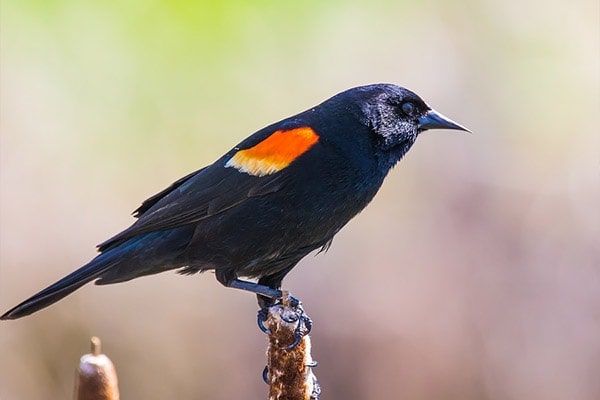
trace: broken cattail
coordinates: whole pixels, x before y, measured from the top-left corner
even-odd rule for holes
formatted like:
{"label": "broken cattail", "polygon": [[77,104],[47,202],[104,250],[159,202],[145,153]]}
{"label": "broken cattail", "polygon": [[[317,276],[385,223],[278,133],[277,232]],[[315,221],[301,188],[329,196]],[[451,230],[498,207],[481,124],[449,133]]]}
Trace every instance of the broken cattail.
{"label": "broken cattail", "polygon": [[91,337],[91,353],[82,356],[76,373],[75,400],[119,400],[119,393],[117,375],[113,364],[107,356],[101,353],[101,343],[100,339],[96,337]]}
{"label": "broken cattail", "polygon": [[[319,399],[320,389],[312,369],[316,364],[311,355],[311,344],[308,332],[310,328],[310,321],[303,312],[301,304],[290,304],[290,295],[286,292],[283,302],[269,307],[265,325],[269,332],[269,346],[267,352],[268,364],[265,371],[265,379],[269,386],[269,400],[308,400]],[[298,339],[299,328],[302,338]]]}

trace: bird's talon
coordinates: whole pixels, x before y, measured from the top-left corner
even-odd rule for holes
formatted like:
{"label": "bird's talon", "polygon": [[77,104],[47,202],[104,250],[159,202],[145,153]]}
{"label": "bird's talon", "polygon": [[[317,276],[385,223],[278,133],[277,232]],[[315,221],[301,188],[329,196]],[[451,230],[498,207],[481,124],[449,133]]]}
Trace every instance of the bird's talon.
{"label": "bird's talon", "polygon": [[262,374],[262,378],[264,382],[268,385],[270,384],[268,376],[269,369],[268,371],[268,366],[266,365],[263,370]]}
{"label": "bird's talon", "polygon": [[268,335],[271,335],[271,331],[265,324],[268,318],[270,307],[277,306],[284,306],[285,312],[280,314],[281,320],[287,323],[296,324],[294,332],[294,340],[289,346],[285,347],[286,350],[290,350],[294,348],[299,344],[303,337],[311,332],[312,328],[312,321],[304,312],[301,301],[294,297],[287,294],[287,297],[279,299],[269,306],[264,306],[258,311],[257,318],[257,323],[261,331]]}
{"label": "bird's talon", "polygon": [[301,301],[293,296],[289,295],[288,296],[287,302],[289,305],[289,307],[293,308],[297,308],[301,306]]}
{"label": "bird's talon", "polygon": [[305,333],[303,334],[307,335],[311,332],[313,324],[311,318],[304,314],[301,318],[302,318],[304,326],[305,326]]}
{"label": "bird's talon", "polygon": [[290,350],[296,347],[300,342],[310,331],[309,327],[312,328],[312,322],[309,317],[306,316],[302,310],[302,315],[297,315],[298,319],[297,320],[297,324],[296,328],[294,332],[294,341],[290,345],[285,348],[286,350]]}
{"label": "bird's talon", "polygon": [[266,327],[264,323],[267,319],[268,315],[268,308],[264,307],[259,310],[257,314],[257,323],[260,330],[264,333],[268,335],[271,335],[271,331]]}
{"label": "bird's talon", "polygon": [[319,384],[315,376],[313,374],[313,391],[312,391],[310,399],[313,400],[318,400],[319,397],[321,393],[321,389]]}
{"label": "bird's talon", "polygon": [[285,347],[285,350],[291,350],[295,348],[300,342],[303,338],[304,337],[304,333],[300,330],[296,329],[296,330],[294,333],[294,340],[290,345]]}

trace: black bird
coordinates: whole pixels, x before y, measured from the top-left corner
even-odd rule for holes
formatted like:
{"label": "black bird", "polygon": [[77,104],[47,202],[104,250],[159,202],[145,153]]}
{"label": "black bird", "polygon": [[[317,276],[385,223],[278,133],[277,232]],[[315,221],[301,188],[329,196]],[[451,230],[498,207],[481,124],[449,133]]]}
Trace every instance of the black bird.
{"label": "black bird", "polygon": [[[375,84],[347,90],[306,111],[273,124],[253,134],[212,164],[180,179],[164,190],[146,200],[133,214],[137,219],[133,225],[98,246],[99,254],[88,263],[5,313],[0,319],[17,319],[51,305],[92,280],[99,285],[116,283],[173,269],[186,275],[214,269],[218,281],[228,287],[243,289],[258,294],[261,306],[281,296],[280,286],[285,275],[308,253],[329,248],[335,234],[372,200],[389,171],[411,147],[421,132],[430,129],[468,130],[433,110],[416,94],[404,88],[390,84]],[[238,277],[258,279],[257,283],[242,280]]]}

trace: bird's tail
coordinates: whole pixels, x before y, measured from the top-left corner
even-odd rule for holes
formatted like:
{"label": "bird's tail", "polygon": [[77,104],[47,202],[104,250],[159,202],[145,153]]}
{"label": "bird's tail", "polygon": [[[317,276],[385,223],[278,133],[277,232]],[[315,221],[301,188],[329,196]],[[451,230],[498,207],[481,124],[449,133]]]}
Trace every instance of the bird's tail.
{"label": "bird's tail", "polygon": [[113,252],[109,251],[98,256],[85,265],[36,294],[8,311],[0,317],[0,320],[17,319],[25,316],[47,307],[63,298],[87,283],[98,277],[112,267],[118,263],[118,259]]}

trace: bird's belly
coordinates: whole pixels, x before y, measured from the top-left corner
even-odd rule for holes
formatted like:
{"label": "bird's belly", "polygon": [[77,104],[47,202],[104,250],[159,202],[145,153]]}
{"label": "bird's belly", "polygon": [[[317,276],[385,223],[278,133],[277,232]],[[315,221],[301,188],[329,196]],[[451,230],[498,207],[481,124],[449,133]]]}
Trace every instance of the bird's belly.
{"label": "bird's belly", "polygon": [[216,269],[233,269],[241,276],[260,276],[264,274],[264,269],[277,270],[296,263],[304,256],[328,243],[333,237],[350,219],[353,215],[338,215],[329,211],[311,210],[312,216],[308,218],[296,209],[286,208],[259,207],[253,209],[261,211],[250,214],[229,209],[213,221],[207,221],[199,224],[186,250],[190,265],[196,265],[203,269],[202,265],[209,265]]}

